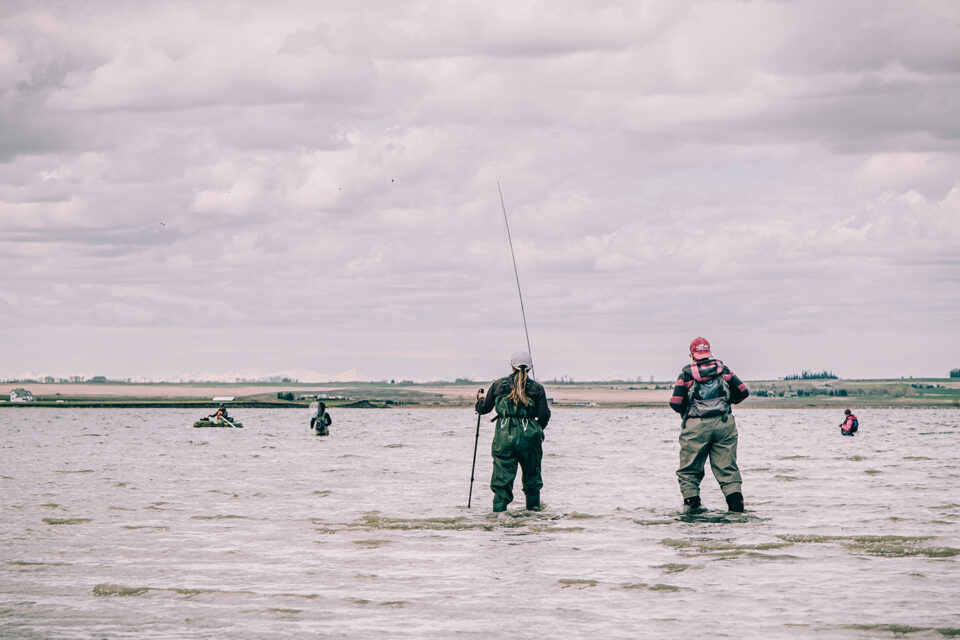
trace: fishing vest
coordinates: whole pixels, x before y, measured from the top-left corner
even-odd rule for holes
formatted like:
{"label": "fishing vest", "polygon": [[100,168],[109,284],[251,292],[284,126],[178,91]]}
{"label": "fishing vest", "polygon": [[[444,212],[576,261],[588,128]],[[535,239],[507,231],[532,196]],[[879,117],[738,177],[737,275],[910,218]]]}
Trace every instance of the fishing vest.
{"label": "fishing vest", "polygon": [[528,396],[528,403],[526,406],[518,405],[510,399],[508,395],[504,395],[497,398],[495,402],[495,408],[497,415],[498,422],[502,419],[516,418],[522,420],[532,420],[536,414],[535,401]]}
{"label": "fishing vest", "polygon": [[692,364],[690,368],[694,380],[687,393],[688,405],[685,417],[707,417],[725,415],[730,412],[730,395],[729,384],[722,376],[723,364],[719,361],[715,361],[716,374],[711,376],[703,376],[696,364]]}

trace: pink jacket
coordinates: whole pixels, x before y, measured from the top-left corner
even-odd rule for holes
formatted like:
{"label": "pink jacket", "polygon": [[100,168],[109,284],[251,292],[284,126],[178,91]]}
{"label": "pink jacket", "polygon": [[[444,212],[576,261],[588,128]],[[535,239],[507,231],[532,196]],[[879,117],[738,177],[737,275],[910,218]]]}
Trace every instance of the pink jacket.
{"label": "pink jacket", "polygon": [[851,413],[850,415],[846,416],[845,420],[840,426],[842,430],[846,431],[850,431],[852,428],[854,420],[857,419],[855,415]]}

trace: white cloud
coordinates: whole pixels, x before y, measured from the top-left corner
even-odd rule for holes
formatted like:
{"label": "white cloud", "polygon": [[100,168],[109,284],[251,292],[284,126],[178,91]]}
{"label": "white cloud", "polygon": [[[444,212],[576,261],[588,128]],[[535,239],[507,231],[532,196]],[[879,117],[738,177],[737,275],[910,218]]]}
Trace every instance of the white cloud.
{"label": "white cloud", "polygon": [[[143,366],[156,371],[201,371],[215,354],[219,371],[361,371],[372,377],[493,376],[523,337],[497,182],[502,186],[541,377],[554,365],[576,378],[631,371],[671,375],[691,335],[711,332],[752,367],[751,375],[781,375],[799,368],[848,368],[848,375],[942,374],[946,357],[891,344],[900,331],[922,346],[956,330],[960,194],[956,23],[960,10],[951,2],[696,2],[568,2],[555,3],[429,4],[406,2],[323,6],[312,3],[87,3],[83,9],[50,1],[6,10],[0,26],[0,270],[8,276],[1,299],[5,333],[67,336],[80,347],[66,361],[66,343],[35,340],[5,354],[11,371],[86,367],[84,359],[124,368],[121,343],[141,346]],[[857,359],[846,345],[871,334],[898,356],[887,360]],[[790,335],[797,349],[769,355],[779,335]]]}

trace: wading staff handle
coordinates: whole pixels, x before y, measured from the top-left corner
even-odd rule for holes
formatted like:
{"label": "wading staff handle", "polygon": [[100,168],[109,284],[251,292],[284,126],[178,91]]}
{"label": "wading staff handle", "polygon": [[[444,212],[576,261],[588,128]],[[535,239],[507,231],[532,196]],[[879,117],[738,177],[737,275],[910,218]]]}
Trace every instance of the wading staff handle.
{"label": "wading staff handle", "polygon": [[[477,422],[475,440],[475,445],[473,455],[473,460],[471,469],[470,492],[468,499],[468,508],[471,508],[472,496],[472,489],[474,481],[475,471],[475,467],[478,444],[480,425],[481,415],[477,409]],[[480,397],[484,392],[484,389],[480,388],[477,395],[478,402]]]}

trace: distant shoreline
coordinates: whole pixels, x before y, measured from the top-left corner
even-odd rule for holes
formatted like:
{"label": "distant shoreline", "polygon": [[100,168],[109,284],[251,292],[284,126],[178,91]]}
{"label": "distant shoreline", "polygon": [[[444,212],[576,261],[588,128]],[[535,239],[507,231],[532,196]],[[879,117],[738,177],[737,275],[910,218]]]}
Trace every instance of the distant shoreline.
{"label": "distant shoreline", "polygon": [[[205,410],[228,398],[225,403],[238,408],[305,408],[319,397],[330,408],[419,408],[472,407],[477,390],[486,383],[465,382],[459,383],[407,384],[375,383],[271,383],[267,384],[221,383],[0,383],[0,408],[193,408]],[[752,396],[738,408],[854,408],[859,407],[960,408],[960,378],[942,379],[747,381]],[[672,391],[672,382],[602,383],[545,384],[553,408],[666,408]],[[6,399],[13,389],[25,389],[35,400],[28,402],[12,402]]]}

